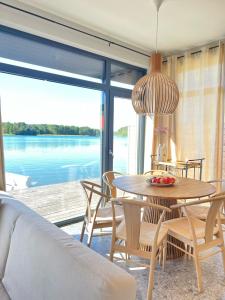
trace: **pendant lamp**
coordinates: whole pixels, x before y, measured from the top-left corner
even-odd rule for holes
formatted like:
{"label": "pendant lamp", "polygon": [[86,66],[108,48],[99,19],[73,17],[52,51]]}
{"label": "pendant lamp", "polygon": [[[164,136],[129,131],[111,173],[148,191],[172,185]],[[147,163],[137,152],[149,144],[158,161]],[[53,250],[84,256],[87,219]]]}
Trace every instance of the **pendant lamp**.
{"label": "pendant lamp", "polygon": [[151,57],[151,72],[140,79],[136,84],[132,92],[132,103],[135,111],[139,114],[151,115],[152,114],[165,115],[174,113],[178,104],[179,100],[179,92],[176,83],[167,76],[161,72],[161,60],[162,62],[161,54],[157,52],[158,29],[158,12],[163,0],[153,0],[156,6],[157,16],[156,39],[156,49],[155,53]]}

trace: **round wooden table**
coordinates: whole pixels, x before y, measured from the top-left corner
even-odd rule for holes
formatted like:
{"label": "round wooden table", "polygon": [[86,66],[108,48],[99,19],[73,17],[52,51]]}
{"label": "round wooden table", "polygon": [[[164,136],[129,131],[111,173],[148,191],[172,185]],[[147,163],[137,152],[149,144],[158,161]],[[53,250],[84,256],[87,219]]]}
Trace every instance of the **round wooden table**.
{"label": "round wooden table", "polygon": [[[188,199],[199,198],[203,197],[208,196],[216,192],[216,188],[212,185],[208,183],[202,181],[186,178],[182,178],[178,177],[176,183],[172,186],[163,187],[157,186],[153,186],[145,182],[148,176],[142,175],[132,175],[128,176],[121,176],[114,179],[113,184],[119,189],[123,191],[141,196],[146,196],[148,201],[168,207],[177,203],[177,199]],[[145,209],[143,217],[143,221],[147,222],[156,223],[158,222],[160,215],[160,211],[153,209]],[[168,244],[167,254],[167,258],[176,258],[182,256],[183,252],[169,245]],[[166,220],[180,217],[178,210],[172,210],[172,213],[166,213]],[[176,241],[172,240],[181,247],[184,247],[183,243],[177,240]]]}

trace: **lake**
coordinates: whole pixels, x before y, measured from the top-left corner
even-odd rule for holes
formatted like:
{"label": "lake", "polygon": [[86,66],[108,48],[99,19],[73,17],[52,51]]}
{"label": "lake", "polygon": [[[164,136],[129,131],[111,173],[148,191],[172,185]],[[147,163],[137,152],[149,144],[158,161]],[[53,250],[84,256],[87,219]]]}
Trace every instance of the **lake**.
{"label": "lake", "polygon": [[[85,179],[100,178],[100,167],[101,163],[100,156],[100,151],[101,145],[99,137],[79,136],[3,136],[4,145],[5,165],[5,171],[30,177],[29,186],[39,186],[60,183],[77,180]],[[114,162],[114,169],[121,172],[126,173],[127,171],[127,137],[116,137],[114,143],[119,151]]]}

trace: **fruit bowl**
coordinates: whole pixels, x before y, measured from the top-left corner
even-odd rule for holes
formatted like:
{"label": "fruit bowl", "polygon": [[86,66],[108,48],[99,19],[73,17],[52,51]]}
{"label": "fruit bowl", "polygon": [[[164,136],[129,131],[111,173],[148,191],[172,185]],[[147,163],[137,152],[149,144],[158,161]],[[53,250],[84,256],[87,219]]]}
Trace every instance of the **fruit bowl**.
{"label": "fruit bowl", "polygon": [[146,179],[146,183],[147,183],[153,186],[157,186],[162,187],[167,186],[171,186],[175,184],[177,180],[176,181],[176,177],[175,177],[170,174],[164,174],[162,175],[156,175],[151,176]]}

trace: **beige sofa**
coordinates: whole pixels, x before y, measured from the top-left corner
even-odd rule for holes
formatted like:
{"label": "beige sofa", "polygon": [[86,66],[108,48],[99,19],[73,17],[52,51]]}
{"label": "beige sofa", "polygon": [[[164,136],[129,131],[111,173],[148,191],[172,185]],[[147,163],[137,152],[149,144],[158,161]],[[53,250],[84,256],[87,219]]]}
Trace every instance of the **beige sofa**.
{"label": "beige sofa", "polygon": [[97,299],[106,300],[131,300],[136,298],[136,284],[134,278],[126,272],[92,250],[72,238],[61,230],[38,215],[33,211],[21,203],[3,193],[0,193],[1,204],[0,205],[0,300],[71,300],[75,299],[80,300],[93,300]]}

